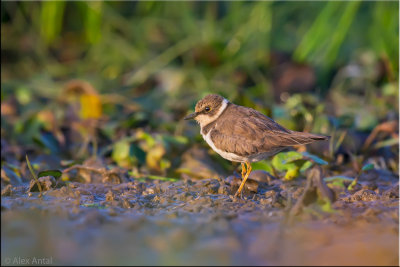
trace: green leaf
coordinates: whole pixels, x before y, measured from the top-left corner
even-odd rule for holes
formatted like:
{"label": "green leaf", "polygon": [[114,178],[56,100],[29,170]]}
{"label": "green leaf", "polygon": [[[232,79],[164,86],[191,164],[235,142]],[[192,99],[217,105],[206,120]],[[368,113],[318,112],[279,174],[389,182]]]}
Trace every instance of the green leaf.
{"label": "green leaf", "polygon": [[333,209],[331,201],[328,198],[324,197],[324,198],[318,201],[318,203],[320,206],[322,211],[323,211],[327,213],[334,213],[338,212],[334,209]]}
{"label": "green leaf", "polygon": [[309,159],[314,162],[320,165],[326,165],[329,163],[327,162],[326,161],[322,159],[317,156],[307,152],[302,152],[302,155],[308,159]]}
{"label": "green leaf", "polygon": [[284,153],[283,157],[284,155],[283,162],[284,164],[292,162],[303,158],[302,154],[298,152],[294,151],[291,151]]}
{"label": "green leaf", "polygon": [[300,171],[300,172],[304,172],[305,171],[311,167],[313,163],[310,161],[305,161],[303,165],[301,166]]}
{"label": "green leaf", "polygon": [[374,169],[374,165],[370,163],[368,164],[367,164],[362,167],[362,171],[366,171]]}
{"label": "green leaf", "polygon": [[354,180],[355,179],[350,177],[338,175],[336,176],[327,177],[323,178],[325,182],[331,182],[340,181],[353,182]]}
{"label": "green leaf", "polygon": [[162,138],[165,141],[172,144],[177,145],[184,145],[188,144],[189,141],[187,137],[183,136],[179,136],[163,135]]}
{"label": "green leaf", "polygon": [[39,172],[37,176],[38,176],[38,178],[46,176],[52,176],[57,179],[62,176],[62,172],[58,170],[46,170],[44,171]]}
{"label": "green leaf", "polygon": [[153,175],[149,175],[148,177],[147,175],[147,178],[152,179],[166,181],[177,181],[180,179],[178,178],[166,177]]}
{"label": "green leaf", "polygon": [[378,119],[377,114],[371,113],[367,113],[361,110],[355,115],[356,117],[356,128],[363,131],[370,131],[374,129],[379,122]]}
{"label": "green leaf", "polygon": [[399,139],[397,138],[393,138],[386,140],[377,142],[374,146],[375,149],[378,149],[384,147],[396,145],[399,143]]}
{"label": "green leaf", "polygon": [[279,153],[272,158],[272,165],[276,170],[280,171],[284,171],[290,169],[292,169],[297,165],[291,162],[298,160],[303,158],[302,154],[299,153],[294,151],[290,151],[288,152],[283,152]]}
{"label": "green leaf", "polygon": [[353,190],[356,185],[357,185],[358,181],[358,176],[356,179],[355,178],[353,182],[351,182],[351,184],[346,188],[350,191]]}
{"label": "green leaf", "polygon": [[295,160],[287,164],[294,164],[299,167],[299,168],[303,166],[307,161],[306,159],[297,159],[299,160]]}
{"label": "green leaf", "polygon": [[337,175],[339,176],[336,176],[326,177],[322,179],[327,183],[329,183],[333,185],[338,187],[345,188],[345,182],[350,184],[354,182],[355,180],[355,179],[350,177],[344,176],[343,176]]}
{"label": "green leaf", "polygon": [[156,141],[152,135],[143,131],[138,131],[140,132],[137,132],[136,136],[138,139],[145,140],[148,146],[151,147],[155,145],[156,143]]}
{"label": "green leaf", "polygon": [[161,159],[160,164],[160,169],[163,170],[170,168],[171,164],[171,162],[169,160],[165,159]]}
{"label": "green leaf", "polygon": [[288,170],[287,171],[284,177],[285,180],[291,180],[299,176],[299,167],[297,166],[294,167]]}
{"label": "green leaf", "polygon": [[339,181],[334,181],[330,183],[329,184],[335,187],[344,188],[345,188],[344,182],[342,181],[341,181],[337,180]]}
{"label": "green leaf", "polygon": [[111,157],[119,166],[129,168],[138,163],[138,162],[142,164],[145,163],[145,152],[139,147],[136,144],[132,143],[132,138],[124,138],[114,144],[112,153]]}
{"label": "green leaf", "polygon": [[15,95],[18,101],[21,105],[25,105],[29,103],[31,101],[32,97],[31,89],[30,91],[29,88],[22,86],[24,87],[21,87],[17,88]]}
{"label": "green leaf", "polygon": [[[272,166],[278,171],[286,171],[285,178],[287,180],[291,180],[299,175],[299,171],[303,172],[312,166],[314,160],[311,161],[307,158],[311,158],[313,155],[306,157],[301,153],[294,151],[287,152],[282,152],[273,157],[272,161]],[[317,156],[315,160],[319,159]]]}
{"label": "green leaf", "polygon": [[338,176],[325,177],[324,180],[327,183],[331,184],[331,185],[339,187],[344,188],[346,187],[344,183],[350,183],[350,184],[354,182],[354,178],[349,177],[345,176],[337,175]]}
{"label": "green leaf", "polygon": [[133,156],[137,159],[140,164],[145,164],[146,160],[146,152],[142,150],[139,146],[135,144],[131,144],[131,149],[130,151]]}
{"label": "green leaf", "polygon": [[255,170],[264,170],[270,173],[273,173],[273,168],[270,162],[270,161],[263,160],[261,161],[260,161],[252,163],[252,169]]}
{"label": "green leaf", "polygon": [[121,166],[125,166],[129,163],[129,159],[130,145],[129,141],[125,140],[122,140],[115,143],[114,146],[111,157],[117,164]]}

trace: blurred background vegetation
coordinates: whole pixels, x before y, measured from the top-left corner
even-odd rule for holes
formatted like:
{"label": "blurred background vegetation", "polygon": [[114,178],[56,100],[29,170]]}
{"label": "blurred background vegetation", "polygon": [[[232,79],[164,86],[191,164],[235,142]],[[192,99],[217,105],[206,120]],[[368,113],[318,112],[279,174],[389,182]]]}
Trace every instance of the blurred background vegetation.
{"label": "blurred background vegetation", "polygon": [[[363,163],[370,160],[376,167],[398,172],[398,141],[399,5],[398,1],[264,2],[101,2],[46,1],[42,2],[1,2],[1,112],[2,178],[16,177],[15,182],[30,178],[24,175],[26,153],[32,160],[33,165],[37,170],[62,168],[78,164],[124,170],[132,177],[177,178],[184,176],[204,178],[233,171],[235,166],[215,155],[201,139],[198,126],[182,120],[200,98],[209,93],[221,94],[233,102],[257,109],[290,129],[332,135],[331,142],[325,146],[319,145],[311,147],[311,151],[327,160],[340,171],[344,168],[358,170]],[[268,160],[258,164],[256,168],[268,168]],[[86,179],[82,173],[79,179]]]}

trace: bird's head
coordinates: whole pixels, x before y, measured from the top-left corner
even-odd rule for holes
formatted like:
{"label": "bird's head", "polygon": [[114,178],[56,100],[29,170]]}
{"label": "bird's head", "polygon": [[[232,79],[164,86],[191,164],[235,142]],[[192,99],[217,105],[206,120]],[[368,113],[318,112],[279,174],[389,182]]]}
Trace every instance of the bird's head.
{"label": "bird's head", "polygon": [[228,100],[219,95],[213,94],[209,94],[202,99],[198,101],[195,107],[195,112],[190,114],[184,118],[186,120],[193,119],[197,121],[200,125],[202,127],[214,121],[220,116],[227,106],[229,102]]}

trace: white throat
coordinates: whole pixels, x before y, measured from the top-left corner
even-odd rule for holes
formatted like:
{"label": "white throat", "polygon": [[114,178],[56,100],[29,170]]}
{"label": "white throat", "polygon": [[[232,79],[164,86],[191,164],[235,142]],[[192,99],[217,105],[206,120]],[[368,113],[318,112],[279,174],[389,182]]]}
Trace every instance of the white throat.
{"label": "white throat", "polygon": [[200,127],[203,127],[216,120],[224,111],[227,107],[229,102],[228,100],[224,98],[222,102],[222,104],[219,108],[218,112],[212,116],[211,116],[204,114],[199,115],[196,117],[196,121],[200,124]]}

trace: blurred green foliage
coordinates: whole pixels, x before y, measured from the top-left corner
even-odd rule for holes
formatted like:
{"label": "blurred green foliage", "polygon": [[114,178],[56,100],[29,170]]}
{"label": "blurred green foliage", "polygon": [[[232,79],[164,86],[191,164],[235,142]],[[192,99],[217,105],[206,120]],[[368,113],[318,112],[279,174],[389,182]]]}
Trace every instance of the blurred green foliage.
{"label": "blurred green foliage", "polygon": [[[331,160],[343,145],[354,154],[359,152],[357,141],[343,141],[348,129],[368,133],[383,121],[398,119],[399,3],[395,1],[263,2],[207,2],[97,1],[93,2],[45,1],[41,2],[1,2],[1,46],[2,56],[1,77],[1,99],[2,103],[1,134],[9,146],[22,145],[22,150],[57,155],[61,158],[82,160],[90,156],[98,156],[122,168],[144,168],[143,172],[172,176],[180,164],[183,153],[201,139],[197,126],[181,121],[182,117],[193,107],[196,101],[208,93],[220,93],[235,103],[258,109],[292,130],[302,130],[339,136],[339,141],[334,138],[329,148],[318,152]],[[380,140],[380,147],[394,147],[398,142],[394,134],[391,139]],[[18,151],[16,158],[20,159],[24,153]]]}
{"label": "blurred green foliage", "polygon": [[[343,2],[338,1],[322,2],[183,2],[83,2],[48,1],[35,3],[29,2],[2,3],[2,51],[18,49],[17,59],[35,56],[25,63],[25,68],[32,67],[28,73],[18,73],[24,76],[45,68],[51,76],[82,75],[91,71],[105,80],[113,80],[127,74],[125,84],[132,85],[143,82],[150,76],[168,66],[179,66],[184,67],[189,90],[208,91],[216,85],[232,97],[236,95],[216,81],[240,67],[250,72],[258,85],[268,89],[267,81],[257,73],[258,67],[270,65],[270,51],[277,50],[290,53],[296,61],[310,63],[324,72],[328,72],[346,62],[359,50],[370,50],[388,59],[394,76],[398,74],[398,3],[394,1],[363,2],[359,1]],[[322,85],[328,86],[330,80],[322,80]],[[98,87],[104,90],[108,88],[106,84]],[[79,68],[71,68],[74,62]],[[18,40],[22,34],[25,40]],[[130,68],[132,73],[127,73]]]}

